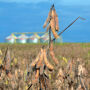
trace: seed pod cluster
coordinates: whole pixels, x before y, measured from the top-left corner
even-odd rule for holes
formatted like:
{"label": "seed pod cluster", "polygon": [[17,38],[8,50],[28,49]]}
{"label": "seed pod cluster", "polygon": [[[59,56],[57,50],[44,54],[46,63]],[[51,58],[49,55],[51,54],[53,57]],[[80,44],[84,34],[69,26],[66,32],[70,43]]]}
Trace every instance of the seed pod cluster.
{"label": "seed pod cluster", "polygon": [[[59,37],[56,31],[59,31],[59,25],[58,20],[58,16],[57,16],[55,8],[54,7],[51,9],[50,10],[48,17],[45,22],[43,28],[45,28],[47,26],[47,31],[51,28],[53,34],[56,39]],[[48,24],[48,26],[46,25]]]}
{"label": "seed pod cluster", "polygon": [[55,8],[53,8],[52,13],[52,19],[54,19],[55,25],[55,30],[58,31],[59,31],[59,25],[58,18]]}
{"label": "seed pod cluster", "polygon": [[58,17],[56,13],[55,8],[53,8],[52,13],[52,18],[50,22],[52,32],[55,38],[56,38],[60,37],[58,36],[56,31],[60,31],[59,30]]}
{"label": "seed pod cluster", "polygon": [[[41,77],[41,74],[42,76],[45,69],[44,68],[45,65],[49,70],[53,71],[51,70],[55,70],[54,69],[53,65],[51,65],[47,58],[47,56],[46,49],[42,49],[41,47],[41,50],[39,54],[35,60],[35,62],[34,60],[32,64],[31,62],[31,67],[35,67],[36,68],[35,73],[36,71],[35,75],[35,79],[32,81],[31,85],[32,85],[38,82],[39,78]],[[41,81],[41,83],[42,83],[42,82]]]}
{"label": "seed pod cluster", "polygon": [[[50,63],[47,58],[46,49],[41,49],[41,50],[40,54],[42,55],[38,55],[35,61],[32,62],[31,65],[33,68],[36,64],[36,68],[38,69],[42,67],[43,65],[42,66],[43,62],[44,62],[48,69],[53,70],[54,68]],[[37,70],[37,72],[38,72],[38,71]]]}
{"label": "seed pod cluster", "polygon": [[40,68],[41,65],[43,60],[43,49],[41,49],[41,51],[36,58],[31,64],[31,67],[35,67],[36,64],[37,68]]}

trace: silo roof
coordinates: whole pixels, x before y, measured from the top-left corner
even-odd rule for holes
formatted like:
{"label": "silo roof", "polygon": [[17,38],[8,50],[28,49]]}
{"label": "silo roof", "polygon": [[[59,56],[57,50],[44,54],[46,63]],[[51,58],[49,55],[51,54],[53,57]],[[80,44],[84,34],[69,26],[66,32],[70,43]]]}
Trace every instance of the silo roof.
{"label": "silo roof", "polygon": [[17,37],[16,36],[12,34],[13,35],[11,35],[5,38],[8,39],[16,39]]}
{"label": "silo roof", "polygon": [[39,40],[40,38],[40,36],[39,35],[35,33],[34,36],[38,38]]}
{"label": "silo roof", "polygon": [[34,38],[40,39],[40,36],[37,34],[35,34],[29,37],[31,38],[29,39]]}
{"label": "silo roof", "polygon": [[45,33],[45,34],[41,36],[41,40],[45,41],[49,40],[49,38],[48,33]]}
{"label": "silo roof", "polygon": [[47,32],[46,34],[45,32],[45,34],[41,36],[41,38],[45,37],[49,37]]}
{"label": "silo roof", "polygon": [[18,39],[22,38],[27,39],[29,37],[23,34],[19,36]]}

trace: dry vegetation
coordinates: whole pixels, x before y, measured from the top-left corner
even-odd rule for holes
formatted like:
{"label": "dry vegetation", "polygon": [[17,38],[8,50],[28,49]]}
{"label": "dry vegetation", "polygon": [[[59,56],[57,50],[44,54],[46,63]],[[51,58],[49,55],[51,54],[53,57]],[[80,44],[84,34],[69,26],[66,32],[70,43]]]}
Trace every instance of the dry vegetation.
{"label": "dry vegetation", "polygon": [[[59,64],[57,65],[53,62],[52,58],[48,55],[49,62],[54,66],[54,70],[52,71],[50,71],[46,69],[44,73],[47,75],[47,78],[43,78],[45,77],[41,75],[39,79],[39,81],[43,82],[47,81],[48,85],[49,85],[50,89],[47,88],[46,90],[51,90],[49,89],[56,90],[89,90],[90,86],[90,44],[88,43],[78,43],[74,44],[70,43],[64,43],[60,44],[54,44],[54,48],[55,56],[54,58],[57,58]],[[8,46],[11,54],[11,70],[9,74],[10,75],[6,75],[4,71],[0,67],[0,74],[1,74],[0,79],[0,88],[5,88],[0,90],[27,90],[28,88],[31,84],[34,79],[35,81],[35,76],[37,79],[38,72],[37,70],[36,72],[34,67],[32,71],[31,63],[36,59],[36,58],[40,51],[42,46],[45,45],[43,46],[47,47],[47,44],[16,44],[12,45],[4,44],[0,44],[0,48],[2,52],[2,55],[0,55],[0,60],[4,60],[6,50]],[[39,90],[40,88],[40,84],[36,83],[29,89],[32,90]],[[45,85],[42,85],[42,89],[43,87]],[[45,87],[44,89],[41,90],[45,90]],[[45,84],[44,82],[43,84]],[[2,75],[1,73],[2,72]]]}

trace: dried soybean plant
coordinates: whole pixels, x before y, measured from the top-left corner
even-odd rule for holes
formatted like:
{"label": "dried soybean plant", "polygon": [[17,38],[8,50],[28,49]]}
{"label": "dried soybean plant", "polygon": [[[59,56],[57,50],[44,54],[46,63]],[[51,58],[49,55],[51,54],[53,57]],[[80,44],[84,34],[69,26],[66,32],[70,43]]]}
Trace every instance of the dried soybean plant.
{"label": "dried soybean plant", "polygon": [[[55,62],[56,65],[58,65],[59,63],[56,57],[55,58],[54,49],[53,49],[53,41],[51,37],[51,30],[56,40],[59,37],[56,31],[59,31],[59,22],[58,22],[58,17],[54,6],[54,4],[51,7],[47,18],[43,26],[44,29],[47,26],[47,31],[49,31],[49,53],[48,54],[50,54],[50,55],[52,59]],[[48,25],[48,26],[47,25]]]}
{"label": "dried soybean plant", "polygon": [[[55,38],[58,38],[59,37],[56,31],[59,31],[58,15],[57,17],[56,11],[54,5],[52,5],[51,9],[50,9],[48,16],[43,26],[44,29],[47,26],[47,32],[48,30],[51,30]],[[48,26],[47,25],[48,25]]]}
{"label": "dried soybean plant", "polygon": [[47,90],[47,89],[51,90],[51,84],[50,86],[49,78],[45,73],[46,68],[51,71],[52,71],[54,70],[54,66],[48,61],[47,56],[47,50],[45,48],[41,48],[41,50],[37,57],[36,56],[35,62],[34,60],[31,64],[31,67],[34,68],[35,72],[35,79],[33,80],[32,78],[32,81],[28,89],[28,90],[32,87],[31,86],[37,83],[39,83],[39,89],[43,89]]}
{"label": "dried soybean plant", "polygon": [[88,81],[86,82],[88,75],[88,73],[85,67],[84,68],[84,64],[83,64],[81,59],[79,57],[76,62],[75,75],[76,82],[76,86],[77,90],[80,90],[78,88],[82,87],[80,88],[83,90],[89,90],[88,86],[89,82]]}
{"label": "dried soybean plant", "polygon": [[49,35],[49,51],[47,47],[45,50],[45,47],[41,48],[41,50],[39,54],[37,56],[35,60],[31,63],[31,67],[34,68],[35,72],[35,79],[33,80],[32,81],[30,85],[29,86],[28,90],[32,87],[31,86],[37,83],[39,83],[39,89],[42,90],[40,89],[51,90],[52,89],[49,81],[49,77],[45,72],[47,68],[49,71],[53,71],[54,70],[54,66],[49,62],[48,57],[48,55],[49,53],[53,61],[57,66],[59,63],[56,57],[55,56],[53,48],[53,42],[51,41],[51,30],[55,38],[58,38],[59,37],[56,32],[57,31],[59,31],[58,18],[53,4],[52,6],[49,13],[48,18],[47,18],[45,23],[43,27],[45,28],[47,25],[48,23],[47,31],[49,31],[50,32]]}
{"label": "dried soybean plant", "polygon": [[64,68],[64,71],[61,67],[59,70],[58,75],[57,73],[57,78],[55,82],[55,84],[58,88],[58,90],[89,90],[89,82],[87,81],[88,82],[84,82],[87,80],[88,76],[87,75],[87,71],[84,66],[81,62],[81,60],[79,60],[79,58],[75,61],[73,58],[69,63],[68,61],[67,66],[68,67]]}
{"label": "dried soybean plant", "polygon": [[[49,32],[49,48],[41,48],[41,50],[34,61],[31,64],[31,66],[33,70],[33,77],[32,82],[31,80],[29,86],[28,90],[34,85],[35,85],[37,82],[40,90],[44,89],[47,90],[45,89],[51,90],[52,88],[50,87],[48,75],[45,74],[46,69],[51,70],[49,71],[53,71],[55,69],[53,65],[48,61],[48,59],[49,61],[48,56],[52,56],[51,57],[53,61],[57,66],[59,65],[59,61],[58,60],[55,56],[53,48],[53,41],[58,38],[59,38],[59,34],[60,36],[64,31],[68,30],[66,29],[68,28],[80,18],[80,16],[75,20],[67,27],[61,32],[62,33],[57,34],[57,31],[59,31],[59,25],[58,18],[54,5],[51,6],[53,7],[51,7],[47,18],[43,26],[43,28],[46,28],[47,26],[47,30],[45,31]],[[69,89],[73,90],[73,86],[74,86],[73,84],[74,80],[70,77],[72,76],[70,76],[73,70],[72,67],[73,61],[71,61],[71,63],[69,65],[68,70],[64,70],[61,68],[60,68],[57,78],[61,77],[60,78],[60,84],[57,85],[59,85],[59,89],[57,90],[69,90]],[[51,38],[51,32],[53,33],[54,39]]]}
{"label": "dried soybean plant", "polygon": [[9,47],[8,47],[5,53],[5,56],[3,61],[4,63],[4,69],[6,73],[7,76],[11,76],[11,71],[10,73],[11,69],[11,61],[12,61],[11,57],[11,53]]}
{"label": "dried soybean plant", "polygon": [[[40,89],[44,89],[43,88],[47,90],[47,89],[51,90],[51,87],[49,79],[49,74],[48,76],[46,72],[48,71],[46,70],[53,71],[55,69],[53,65],[49,62],[48,56],[49,52],[48,54],[48,49],[44,49],[46,48],[45,47],[41,48],[41,49],[39,53],[34,61],[33,60],[30,66],[34,69],[33,70],[34,74],[33,75],[35,74],[35,77],[33,77],[32,81],[29,82],[31,82],[29,86],[28,90],[32,87],[31,86],[36,84],[37,83],[41,84],[39,86]],[[56,57],[55,56],[53,49],[53,43],[51,42],[49,50],[51,58],[52,58],[52,62],[54,62],[57,66],[59,63]]]}
{"label": "dried soybean plant", "polygon": [[[59,63],[56,57],[55,58],[54,49],[53,49],[53,41],[51,37],[51,30],[56,40],[59,37],[56,31],[59,31],[59,22],[58,22],[58,17],[54,5],[51,6],[50,10],[47,18],[43,26],[44,29],[47,26],[47,31],[49,31],[49,53],[48,54],[50,54],[50,55],[52,59],[55,62],[56,65],[58,65]],[[48,25],[48,26],[47,26]]]}
{"label": "dried soybean plant", "polygon": [[11,72],[11,60],[10,51],[8,47],[7,50],[6,50],[4,59],[3,62],[2,60],[3,64],[1,68],[2,73],[1,71],[1,75],[0,78],[1,76],[1,81],[3,85],[2,87],[4,90],[4,81],[8,82],[7,81],[7,79],[10,79],[12,77]]}
{"label": "dried soybean plant", "polygon": [[1,81],[0,79],[1,83],[0,84],[2,84],[2,88],[6,90],[7,86],[9,90],[12,90],[10,89],[14,90],[16,87],[16,79],[14,73],[11,73],[15,71],[12,71],[12,69],[11,65],[13,58],[12,60],[11,53],[11,49],[10,51],[9,46],[6,50],[5,55],[3,61],[3,65],[1,69],[2,71],[0,74],[1,74],[0,78],[1,76]]}

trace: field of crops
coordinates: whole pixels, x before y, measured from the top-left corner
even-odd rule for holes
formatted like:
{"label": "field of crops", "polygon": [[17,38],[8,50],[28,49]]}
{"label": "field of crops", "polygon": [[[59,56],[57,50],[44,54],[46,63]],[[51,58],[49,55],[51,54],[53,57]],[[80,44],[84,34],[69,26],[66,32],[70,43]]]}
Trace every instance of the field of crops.
{"label": "field of crops", "polygon": [[[46,85],[41,85],[41,86],[37,83],[36,83],[29,89],[32,90],[39,90],[42,86],[42,89],[41,90],[76,90],[89,90],[90,88],[90,43],[62,43],[60,44],[54,44],[54,50],[55,56],[58,60],[59,61],[58,65],[55,65],[51,58],[48,58],[50,63],[54,66],[54,70],[52,71],[48,71],[46,68],[45,74],[47,75],[49,84],[51,84],[46,88],[43,87]],[[0,44],[0,50],[2,51],[0,54],[0,61],[1,63],[0,64],[4,66],[4,61],[3,61],[5,57],[5,53],[7,49],[8,46],[9,48],[11,61],[10,65],[11,65],[10,75],[6,75],[4,69],[2,71],[1,65],[0,68],[0,90],[27,90],[29,86],[35,78],[35,74],[33,70],[30,66],[31,64],[35,59],[39,53],[43,45],[45,49],[48,45],[46,44]],[[75,72],[74,71],[76,67],[78,62],[81,68],[82,73],[84,75],[80,76],[81,78],[79,82],[79,77],[75,76]],[[66,77],[67,72],[69,72],[70,70],[70,72]],[[43,81],[40,79],[39,79],[39,80]],[[72,68],[74,69],[69,69]],[[77,81],[78,78],[78,83]],[[69,87],[70,89],[67,88]],[[81,82],[81,85],[80,83]],[[48,88],[49,86],[49,89]]]}

